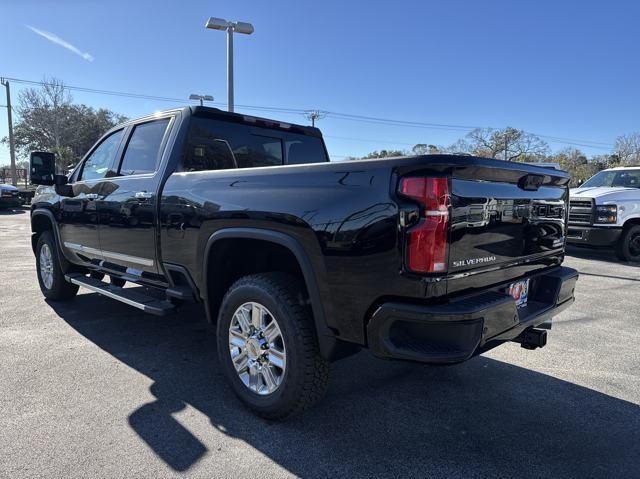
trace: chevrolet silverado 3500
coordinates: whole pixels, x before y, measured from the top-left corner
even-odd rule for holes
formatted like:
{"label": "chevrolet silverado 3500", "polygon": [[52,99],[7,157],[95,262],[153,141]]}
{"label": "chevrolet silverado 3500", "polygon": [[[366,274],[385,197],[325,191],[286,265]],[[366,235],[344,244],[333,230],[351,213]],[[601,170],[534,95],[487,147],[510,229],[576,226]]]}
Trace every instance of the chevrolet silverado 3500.
{"label": "chevrolet silverado 3500", "polygon": [[[254,412],[267,418],[283,418],[309,407],[325,393],[330,362],[366,347],[378,357],[441,364],[460,363],[505,342],[514,340],[529,349],[544,346],[548,321],[573,302],[577,271],[563,266],[567,221],[568,177],[565,172],[472,156],[434,155],[330,163],[319,129],[193,106],[127,122],[106,133],[68,176],[56,175],[53,154],[33,152],[31,178],[41,185],[31,205],[32,240],[41,292],[51,301],[69,300],[83,287],[155,315],[171,314],[184,302],[202,302],[209,321],[216,325],[219,363],[238,397]],[[140,288],[123,287],[132,282]]]}

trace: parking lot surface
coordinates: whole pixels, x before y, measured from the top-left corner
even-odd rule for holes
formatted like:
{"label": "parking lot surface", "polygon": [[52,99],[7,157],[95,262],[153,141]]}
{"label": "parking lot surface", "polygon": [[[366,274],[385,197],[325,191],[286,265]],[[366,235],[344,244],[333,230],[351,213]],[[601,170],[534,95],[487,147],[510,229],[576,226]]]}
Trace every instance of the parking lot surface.
{"label": "parking lot surface", "polygon": [[69,303],[46,303],[39,290],[30,243],[29,213],[27,209],[0,212],[0,477],[332,477],[640,477],[640,266],[617,262],[611,253],[571,248],[565,263],[581,271],[574,305],[555,319],[547,347],[531,352],[510,343],[461,365],[442,367],[376,360],[367,351],[333,364],[329,394],[316,408],[283,424],[256,419],[238,403],[217,367],[215,340],[198,307],[185,308],[179,315],[157,318],[85,290]]}

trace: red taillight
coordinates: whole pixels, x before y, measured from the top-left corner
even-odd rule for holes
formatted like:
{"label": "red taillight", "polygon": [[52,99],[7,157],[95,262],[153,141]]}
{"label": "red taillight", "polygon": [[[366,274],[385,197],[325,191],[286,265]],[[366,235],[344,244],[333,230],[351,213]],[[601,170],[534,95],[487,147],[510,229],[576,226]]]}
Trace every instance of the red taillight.
{"label": "red taillight", "polygon": [[449,190],[447,178],[408,177],[401,180],[400,187],[400,194],[413,199],[421,204],[422,208],[420,221],[413,227],[407,231],[408,242],[407,251],[408,269],[415,272],[424,273],[438,273],[445,272],[447,268],[449,209]]}

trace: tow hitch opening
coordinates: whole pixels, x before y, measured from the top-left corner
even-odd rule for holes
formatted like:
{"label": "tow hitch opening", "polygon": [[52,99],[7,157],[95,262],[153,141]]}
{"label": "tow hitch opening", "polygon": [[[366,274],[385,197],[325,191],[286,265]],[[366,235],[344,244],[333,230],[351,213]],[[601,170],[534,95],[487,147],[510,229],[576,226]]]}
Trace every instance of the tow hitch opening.
{"label": "tow hitch opening", "polygon": [[529,350],[533,350],[537,348],[541,348],[545,346],[547,341],[547,330],[541,329],[531,327],[523,331],[520,335],[513,339],[514,342],[520,343],[521,347]]}

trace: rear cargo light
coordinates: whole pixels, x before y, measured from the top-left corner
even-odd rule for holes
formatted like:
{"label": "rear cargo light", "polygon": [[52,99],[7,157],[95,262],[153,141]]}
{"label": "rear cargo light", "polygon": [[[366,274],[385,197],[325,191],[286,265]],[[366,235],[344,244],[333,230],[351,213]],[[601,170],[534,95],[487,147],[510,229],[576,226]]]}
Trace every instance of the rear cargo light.
{"label": "rear cargo light", "polygon": [[420,221],[407,232],[407,266],[411,271],[421,273],[441,273],[446,271],[447,267],[449,215],[449,187],[447,178],[415,177],[408,177],[401,180],[399,193],[416,201],[421,205]]}

